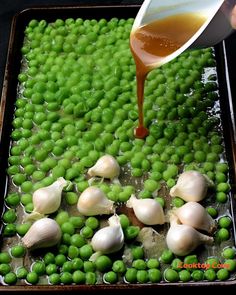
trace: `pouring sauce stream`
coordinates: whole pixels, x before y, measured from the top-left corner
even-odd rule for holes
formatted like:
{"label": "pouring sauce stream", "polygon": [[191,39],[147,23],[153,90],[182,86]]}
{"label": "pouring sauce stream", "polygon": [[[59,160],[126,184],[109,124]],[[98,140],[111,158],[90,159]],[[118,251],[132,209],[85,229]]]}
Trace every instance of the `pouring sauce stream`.
{"label": "pouring sauce stream", "polygon": [[139,124],[135,131],[135,136],[138,138],[144,138],[149,134],[148,130],[144,125],[143,105],[144,97],[144,88],[146,77],[151,70],[158,67],[158,64],[162,65],[163,59],[177,50],[189,40],[198,30],[202,26],[206,19],[203,15],[190,13],[182,14],[171,16],[149,23],[131,32],[130,39],[130,48],[136,64],[137,95],[139,118]]}

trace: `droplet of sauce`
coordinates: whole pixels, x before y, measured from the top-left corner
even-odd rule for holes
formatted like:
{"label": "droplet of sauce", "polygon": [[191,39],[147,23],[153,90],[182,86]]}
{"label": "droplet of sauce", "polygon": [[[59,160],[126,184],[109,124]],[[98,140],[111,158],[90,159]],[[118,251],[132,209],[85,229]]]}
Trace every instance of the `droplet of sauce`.
{"label": "droplet of sauce", "polygon": [[131,32],[130,39],[130,48],[136,64],[137,95],[139,120],[138,126],[135,130],[134,133],[137,138],[144,138],[149,134],[148,130],[144,125],[143,103],[144,101],[144,86],[147,75],[154,68],[158,67],[158,63],[162,62],[164,58],[173,53],[188,41],[198,30],[202,26],[206,19],[203,15],[188,13],[182,14],[167,17],[150,23],[139,28]]}

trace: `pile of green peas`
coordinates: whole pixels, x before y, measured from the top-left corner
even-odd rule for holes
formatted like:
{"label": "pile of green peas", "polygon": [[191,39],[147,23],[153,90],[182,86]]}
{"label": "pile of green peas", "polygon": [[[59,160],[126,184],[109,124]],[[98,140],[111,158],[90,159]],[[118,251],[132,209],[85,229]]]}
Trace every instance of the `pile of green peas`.
{"label": "pile of green peas", "polygon": [[[104,191],[109,199],[119,204],[125,203],[134,192],[141,198],[154,198],[166,209],[165,197],[161,197],[156,193],[164,187],[168,190],[176,184],[177,177],[182,171],[196,170],[207,175],[215,183],[215,190],[211,200],[214,206],[207,208],[208,213],[217,220],[216,240],[222,247],[231,239],[232,225],[231,217],[217,212],[218,205],[227,206],[230,187],[228,181],[228,164],[225,160],[223,140],[219,117],[212,111],[218,103],[216,75],[210,75],[205,83],[202,79],[205,67],[215,67],[214,53],[212,48],[184,52],[179,57],[158,69],[150,72],[145,85],[144,116],[149,133],[145,140],[134,138],[134,129],[138,123],[138,110],[136,100],[136,92],[135,65],[129,47],[129,36],[134,19],[69,19],[58,19],[54,22],[31,20],[25,30],[25,40],[21,50],[23,67],[18,76],[20,90],[16,102],[11,137],[12,141],[7,172],[14,187],[14,191],[8,193],[5,199],[5,211],[2,218],[4,224],[3,235],[6,239],[16,236],[23,237],[30,227],[30,223],[20,223],[17,212],[20,207],[26,213],[33,212],[32,194],[36,189],[49,185],[62,176],[71,183],[63,191],[63,203],[66,208],[75,208],[80,194],[89,186],[86,174],[88,168],[94,165],[101,155],[110,154],[116,158],[122,170],[128,174],[129,178],[141,183],[141,188],[123,180],[120,185],[105,183],[96,184]],[[235,249],[231,247],[222,249],[222,263],[230,264],[229,268],[219,269],[181,269],[175,265],[197,260],[196,256],[187,256],[182,260],[165,248],[160,257],[147,257],[143,245],[137,245],[136,240],[140,232],[140,227],[132,224],[126,214],[120,214],[121,225],[124,232],[126,243],[130,249],[132,260],[129,264],[125,263],[120,252],[118,256],[102,255],[93,262],[89,260],[94,251],[89,243],[94,234],[101,226],[99,217],[86,217],[74,215],[63,208],[53,217],[61,227],[62,235],[61,243],[54,249],[34,261],[30,267],[22,266],[15,269],[10,265],[12,261],[27,254],[26,249],[20,244],[0,253],[0,274],[3,278],[3,282],[10,285],[18,282],[30,284],[97,284],[101,283],[112,284],[119,282],[130,283],[146,283],[226,280],[235,269]],[[179,207],[185,204],[183,200],[177,197],[172,199],[171,207]]]}

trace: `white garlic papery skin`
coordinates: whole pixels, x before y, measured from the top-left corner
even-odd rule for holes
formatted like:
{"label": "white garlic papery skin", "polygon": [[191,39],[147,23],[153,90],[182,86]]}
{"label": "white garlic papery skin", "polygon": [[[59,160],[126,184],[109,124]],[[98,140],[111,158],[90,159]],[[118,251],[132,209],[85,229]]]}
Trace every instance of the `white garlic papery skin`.
{"label": "white garlic papery skin", "polygon": [[99,252],[103,254],[108,254],[113,253],[118,251],[123,247],[124,243],[124,236],[122,228],[120,224],[120,221],[118,215],[114,215],[108,219],[109,226],[102,228],[95,233],[91,241],[91,245],[92,245],[94,251]]}
{"label": "white garlic papery skin", "polygon": [[35,249],[40,248],[44,248],[54,246],[60,242],[61,236],[62,235],[60,227],[54,219],[51,219],[46,217],[36,221],[30,228],[23,238],[22,239],[23,244],[28,248],[32,250]]}
{"label": "white garlic papery skin", "polygon": [[175,186],[172,187],[170,191],[170,196],[175,197],[179,197],[186,201],[186,202],[193,201],[198,202],[202,200],[206,197],[208,186],[208,182],[206,177],[199,172],[190,170],[190,171],[183,172],[179,177]]}
{"label": "white garlic papery skin", "polygon": [[144,199],[137,199],[133,194],[127,202],[126,205],[129,208],[133,208],[135,215],[139,221],[146,225],[151,225],[164,224],[165,221],[163,209],[159,202],[155,200],[150,198]]}
{"label": "white garlic papery skin", "polygon": [[88,175],[92,177],[97,176],[104,178],[106,178],[112,180],[117,179],[120,173],[120,167],[118,163],[114,157],[110,155],[105,155],[100,158],[97,161],[94,166],[89,169],[88,171]]}
{"label": "white garlic papery skin", "polygon": [[192,227],[188,225],[182,224],[178,224],[178,222],[174,219],[178,217],[176,217],[172,219],[170,228],[169,229],[166,236],[166,242],[169,249],[175,254],[180,256],[184,256],[187,255],[196,249],[199,245],[203,244],[207,244],[211,245],[214,241],[213,237],[208,236],[201,233]]}
{"label": "white garlic papery skin", "polygon": [[67,181],[62,177],[60,177],[54,182],[50,185],[42,188],[40,188],[33,193],[33,197],[34,211],[43,214],[49,214],[54,212],[57,211],[60,206],[61,202],[61,197],[63,188],[67,185]]}
{"label": "white garlic papery skin", "polygon": [[214,220],[208,213],[204,207],[200,204],[196,202],[187,202],[182,206],[174,211],[174,214],[178,217],[179,221],[183,224],[189,225],[195,228],[196,229],[203,230],[210,233],[216,228],[216,224]]}
{"label": "white garlic papery skin", "polygon": [[86,216],[109,214],[114,213],[114,202],[109,200],[106,196],[102,190],[97,187],[93,186],[91,186],[84,190],[81,194],[78,200],[77,207],[78,211],[82,214]]}

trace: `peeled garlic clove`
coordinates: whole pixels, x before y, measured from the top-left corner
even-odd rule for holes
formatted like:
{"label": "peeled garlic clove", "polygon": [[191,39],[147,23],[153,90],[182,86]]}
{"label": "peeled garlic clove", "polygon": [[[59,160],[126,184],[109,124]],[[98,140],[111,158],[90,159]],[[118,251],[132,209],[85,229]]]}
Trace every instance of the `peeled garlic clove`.
{"label": "peeled garlic clove", "polygon": [[211,217],[203,206],[196,202],[187,202],[182,206],[174,211],[174,213],[178,218],[182,224],[190,225],[196,229],[198,229],[206,231],[210,233],[215,229],[216,225],[216,224],[213,218]]}
{"label": "peeled garlic clove", "polygon": [[62,191],[65,186],[67,185],[67,181],[62,177],[60,177],[54,182],[50,185],[42,188],[40,188],[33,193],[33,197],[32,200],[34,207],[34,208],[33,212],[26,217],[26,220],[36,220],[40,218],[44,217],[45,214],[49,214],[53,213],[59,209],[61,202]]}
{"label": "peeled garlic clove", "polygon": [[84,190],[81,194],[78,200],[77,207],[78,211],[82,214],[86,216],[109,214],[114,213],[114,202],[109,200],[101,189],[97,188],[98,187],[91,186]]}
{"label": "peeled garlic clove", "polygon": [[133,208],[135,215],[143,224],[148,225],[164,224],[165,221],[163,209],[161,205],[156,200],[152,199],[137,199],[133,194],[127,202],[126,205],[129,208]]}
{"label": "peeled garlic clove", "polygon": [[93,237],[91,241],[91,245],[92,245],[94,251],[99,252],[103,254],[108,254],[113,253],[118,251],[123,247],[124,243],[124,236],[123,231],[121,227],[119,218],[117,215],[113,215],[115,216],[110,217],[108,221],[109,225],[97,231]]}
{"label": "peeled garlic clove", "polygon": [[187,255],[196,249],[199,245],[204,244],[212,244],[214,240],[212,237],[202,234],[192,227],[188,225],[182,224],[178,224],[178,222],[174,219],[172,219],[171,226],[168,231],[166,237],[166,242],[169,249],[175,254],[180,256],[184,256]]}
{"label": "peeled garlic clove", "polygon": [[198,202],[202,200],[206,197],[208,186],[208,181],[206,177],[199,172],[197,171],[186,171],[181,174],[178,179],[176,185],[171,188],[170,192],[170,196],[175,197],[179,197],[186,201],[186,202],[193,201]]}
{"label": "peeled garlic clove", "polygon": [[38,220],[34,223],[33,224],[25,235],[22,239],[23,244],[28,248],[32,250],[35,249],[40,248],[44,248],[54,246],[59,243],[62,233],[61,235],[61,230],[59,226],[55,220],[48,218],[43,218],[39,220]]}
{"label": "peeled garlic clove", "polygon": [[97,176],[104,178],[106,178],[112,180],[117,179],[120,173],[120,168],[118,163],[114,157],[110,155],[105,155],[98,159],[98,160],[95,165],[88,170],[88,175],[92,177]]}

